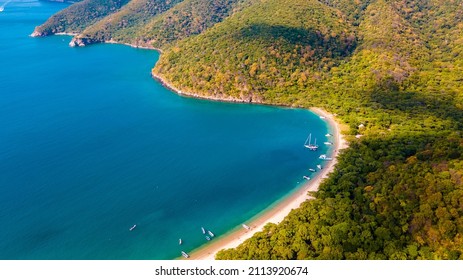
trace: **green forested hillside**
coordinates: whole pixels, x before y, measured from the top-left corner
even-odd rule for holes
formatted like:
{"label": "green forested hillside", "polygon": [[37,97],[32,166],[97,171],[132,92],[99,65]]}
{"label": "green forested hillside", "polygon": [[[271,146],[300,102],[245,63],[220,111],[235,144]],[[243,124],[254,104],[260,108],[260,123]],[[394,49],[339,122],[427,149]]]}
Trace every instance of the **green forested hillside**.
{"label": "green forested hillside", "polygon": [[126,4],[130,0],[84,0],[84,1],[76,3],[61,11],[54,15],[43,24],[35,29],[33,36],[46,36],[61,32],[72,33],[80,33],[87,27],[108,15],[115,12],[121,7]]}
{"label": "green forested hillside", "polygon": [[[463,139],[461,134],[463,117],[462,106],[463,87],[461,81],[462,48],[457,45],[462,39],[461,17],[463,13],[462,1],[379,1],[370,2],[361,15],[357,30],[358,44],[352,55],[327,73],[309,90],[300,89],[299,98],[293,104],[305,106],[313,105],[322,106],[335,113],[351,127],[350,134],[363,134],[362,138],[351,141],[351,147],[344,152],[335,173],[321,187],[319,192],[314,195],[317,199],[292,212],[281,225],[268,225],[266,229],[234,250],[221,251],[218,259],[442,259],[463,259],[463,242],[462,155]],[[360,123],[365,124],[365,128],[357,128]]]}
{"label": "green forested hillside", "polygon": [[[72,45],[78,45],[82,46],[90,44],[108,41],[113,41],[149,47],[163,48],[169,44],[188,37],[199,34],[230,15],[249,6],[258,0],[133,0],[117,1],[117,8],[111,7],[112,2],[108,2],[106,6],[102,0],[85,0],[79,6],[74,5],[55,15],[42,25],[37,27],[34,33],[35,36],[45,36],[60,32],[75,33]],[[95,11],[106,11],[104,13]]]}
{"label": "green forested hillside", "polygon": [[161,0],[131,0],[118,11],[107,16],[93,25],[89,26],[82,32],[76,36],[76,39],[84,39],[86,44],[94,42],[101,42],[113,40],[129,39],[133,31],[133,27],[139,28],[148,22],[147,21],[153,17],[166,11],[182,0],[173,0],[169,1]]}
{"label": "green forested hillside", "polygon": [[[86,37],[101,41],[96,34],[108,30],[110,35],[101,38],[114,38],[120,42],[150,45],[163,49],[163,54],[152,72],[184,92],[192,92],[200,96],[218,98],[232,97],[245,101],[309,108],[313,106],[321,107],[335,114],[348,127],[345,131],[351,147],[342,152],[335,172],[323,183],[315,198],[293,212],[279,225],[270,225],[237,248],[220,252],[217,258],[224,259],[463,259],[463,0],[252,0],[184,0],[166,7],[166,11],[147,16],[136,14],[121,18],[124,8],[99,22],[84,23]],[[133,17],[143,18],[126,25],[123,19]]]}
{"label": "green forested hillside", "polygon": [[206,96],[224,95],[237,97],[244,100],[269,101],[283,92],[287,96],[297,88],[307,88],[325,72],[348,56],[356,45],[355,33],[348,24],[337,16],[337,11],[314,0],[296,0],[290,1],[268,0],[261,2],[233,15],[202,34],[178,43],[175,47],[165,52],[154,71],[185,91],[199,92]]}
{"label": "green forested hillside", "polygon": [[200,34],[208,28],[223,20],[231,14],[248,6],[257,0],[186,0],[181,3],[160,16],[155,17],[148,23],[141,28],[136,28],[134,37],[143,44],[150,44],[157,48],[162,48],[171,43],[195,35]]}

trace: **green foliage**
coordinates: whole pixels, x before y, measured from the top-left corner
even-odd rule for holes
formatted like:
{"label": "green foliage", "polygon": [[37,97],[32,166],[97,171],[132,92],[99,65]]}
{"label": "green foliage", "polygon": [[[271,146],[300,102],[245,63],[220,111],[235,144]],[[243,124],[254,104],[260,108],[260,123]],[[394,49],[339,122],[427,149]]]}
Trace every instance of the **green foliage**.
{"label": "green foliage", "polygon": [[81,38],[88,38],[87,41],[94,42],[102,42],[112,40],[120,41],[126,39],[130,39],[130,34],[134,32],[133,28],[139,28],[145,24],[151,18],[166,11],[182,0],[173,0],[169,1],[163,0],[132,0],[118,11],[107,16],[101,20],[87,28],[76,37]]}
{"label": "green foliage", "polygon": [[356,44],[355,35],[347,23],[339,18],[337,11],[316,1],[298,0],[287,1],[270,0],[257,3],[235,14],[201,34],[180,42],[171,49],[165,52],[154,70],[156,74],[159,74],[186,92],[198,92],[206,96],[232,96],[246,100],[263,101],[271,103],[278,103],[280,97],[291,98],[290,94],[296,90],[309,88],[326,72],[351,53]]}
{"label": "green foliage", "polygon": [[[339,120],[346,124],[350,147],[342,153],[335,171],[322,185],[313,199],[294,211],[280,224],[268,224],[264,229],[235,249],[222,251],[216,256],[220,259],[463,259],[463,110],[463,0],[422,0],[186,0],[182,1],[134,0],[120,9],[123,1],[111,8],[95,0],[85,0],[54,16],[42,27],[46,34],[61,31],[76,31],[93,42],[109,40],[162,47],[163,55],[153,71],[184,92],[193,92],[201,96],[218,98],[231,97],[247,101],[307,108],[314,106],[322,107],[337,115]],[[101,14],[89,13],[101,9]],[[364,135],[357,140],[356,134]]]}
{"label": "green foliage", "polygon": [[[36,29],[39,35],[45,36],[60,32],[77,33],[76,40],[82,40],[86,45],[100,42],[113,41],[149,47],[154,46],[158,48],[164,47],[179,40],[201,33],[230,15],[245,8],[258,0],[136,0],[125,0],[120,2],[116,9],[108,10],[109,6],[104,5],[104,1],[96,0],[86,0],[79,5],[74,5],[50,18],[46,23]],[[94,13],[95,10],[105,10],[105,13]]]}
{"label": "green foliage", "polygon": [[255,0],[199,0],[185,0],[165,13],[154,18],[141,28],[136,31],[135,39],[139,45],[152,45],[158,48],[164,47],[169,44],[188,37],[199,34],[216,24],[220,22],[231,14],[249,5]]}
{"label": "green foliage", "polygon": [[401,137],[371,138],[355,143],[342,154],[340,162],[334,174],[323,183],[314,200],[308,201],[300,208],[295,210],[279,225],[267,225],[264,230],[242,244],[238,248],[222,251],[217,255],[218,259],[463,259],[463,177],[461,154],[463,150],[463,142],[460,135],[445,135],[436,132],[434,136],[419,134]]}
{"label": "green foliage", "polygon": [[37,27],[35,31],[41,36],[45,36],[61,32],[74,33],[78,33],[82,31],[87,27],[108,15],[115,12],[121,7],[126,4],[129,0],[85,0],[74,4],[52,16],[42,25]]}

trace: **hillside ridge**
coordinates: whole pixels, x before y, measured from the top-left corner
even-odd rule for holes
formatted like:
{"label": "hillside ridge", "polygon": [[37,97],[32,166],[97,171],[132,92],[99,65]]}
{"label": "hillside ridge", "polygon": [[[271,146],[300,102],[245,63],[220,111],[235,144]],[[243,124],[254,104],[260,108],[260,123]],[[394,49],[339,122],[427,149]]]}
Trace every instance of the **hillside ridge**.
{"label": "hillside ridge", "polygon": [[[463,10],[463,0],[286,0],[199,0],[167,1],[155,0],[109,1],[113,5],[101,7],[101,0],[86,0],[75,4],[53,16],[43,25],[36,28],[37,37],[62,32],[77,33],[82,45],[109,41],[162,49],[162,54],[151,74],[179,93],[201,98],[256,103],[304,108],[319,107],[333,113],[346,125],[345,134],[351,146],[341,153],[334,172],[322,184],[314,199],[291,212],[279,225],[269,224],[259,233],[235,249],[220,251],[218,259],[463,259]],[[159,3],[154,13],[144,9],[127,9],[138,3]],[[91,13],[96,6],[101,8],[101,13]]]}

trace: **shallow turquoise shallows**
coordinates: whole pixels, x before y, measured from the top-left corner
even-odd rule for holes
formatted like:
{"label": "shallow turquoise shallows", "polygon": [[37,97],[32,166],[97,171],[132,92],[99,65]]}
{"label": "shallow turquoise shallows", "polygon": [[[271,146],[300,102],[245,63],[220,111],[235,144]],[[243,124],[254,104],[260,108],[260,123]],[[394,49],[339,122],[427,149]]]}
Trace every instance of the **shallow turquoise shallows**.
{"label": "shallow turquoise shallows", "polygon": [[[309,133],[321,143],[330,128],[319,117],[307,111],[252,105],[218,103],[180,97],[165,89],[150,77],[150,70],[158,58],[157,52],[118,45],[98,45],[82,48],[68,48],[69,37],[30,38],[33,29],[67,4],[29,0],[9,2],[0,16],[0,259],[173,259],[179,257],[181,250],[189,252],[207,242],[201,231],[202,226],[220,236],[254,216],[280,198],[295,190],[308,170],[320,162],[318,156],[327,151],[310,152],[302,146]],[[178,239],[183,239],[183,245],[179,246]],[[136,229],[128,231],[136,223]]]}

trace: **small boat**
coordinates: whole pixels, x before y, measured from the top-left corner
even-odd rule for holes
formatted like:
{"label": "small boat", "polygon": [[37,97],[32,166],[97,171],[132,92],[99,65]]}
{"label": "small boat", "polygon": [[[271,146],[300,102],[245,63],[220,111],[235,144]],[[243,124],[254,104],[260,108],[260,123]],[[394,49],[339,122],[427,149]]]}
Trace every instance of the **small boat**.
{"label": "small boat", "polygon": [[179,245],[182,245],[183,243],[182,239],[179,239]]}
{"label": "small boat", "polygon": [[322,168],[322,166],[321,165],[317,165],[317,168],[321,170]]}
{"label": "small boat", "polygon": [[311,168],[308,170],[311,172],[316,172],[316,170]]}
{"label": "small boat", "polygon": [[205,234],[206,234],[206,229],[205,231],[204,227],[201,227],[202,233]]}
{"label": "small boat", "polygon": [[327,157],[324,153],[323,155],[320,155],[319,159],[320,159],[324,160],[329,161],[333,159],[331,157]]}
{"label": "small boat", "polygon": [[181,252],[182,256],[186,258],[189,258],[190,257],[186,252],[182,251]]}
{"label": "small boat", "polygon": [[326,145],[333,145],[333,142],[327,142],[329,141],[323,143]]}
{"label": "small boat", "polygon": [[129,228],[129,231],[133,231],[136,227],[138,225],[134,224],[133,226]]}
{"label": "small boat", "polygon": [[211,239],[207,234],[205,237],[207,241],[210,241]]}
{"label": "small boat", "polygon": [[324,135],[327,137],[331,137],[332,135],[333,134],[328,134],[330,133]]}
{"label": "small boat", "polygon": [[327,118],[323,116],[319,116],[320,119],[325,119]]}
{"label": "small boat", "polygon": [[210,237],[214,237],[215,236],[212,232],[208,230],[209,231],[207,231],[210,236]]}
{"label": "small boat", "polygon": [[306,176],[303,176],[303,179],[310,180],[310,177]]}
{"label": "small boat", "polygon": [[243,228],[247,229],[245,230],[250,230],[250,227],[248,225],[244,224],[242,224]]}
{"label": "small boat", "polygon": [[4,11],[4,7],[0,7],[0,12],[3,12]]}

